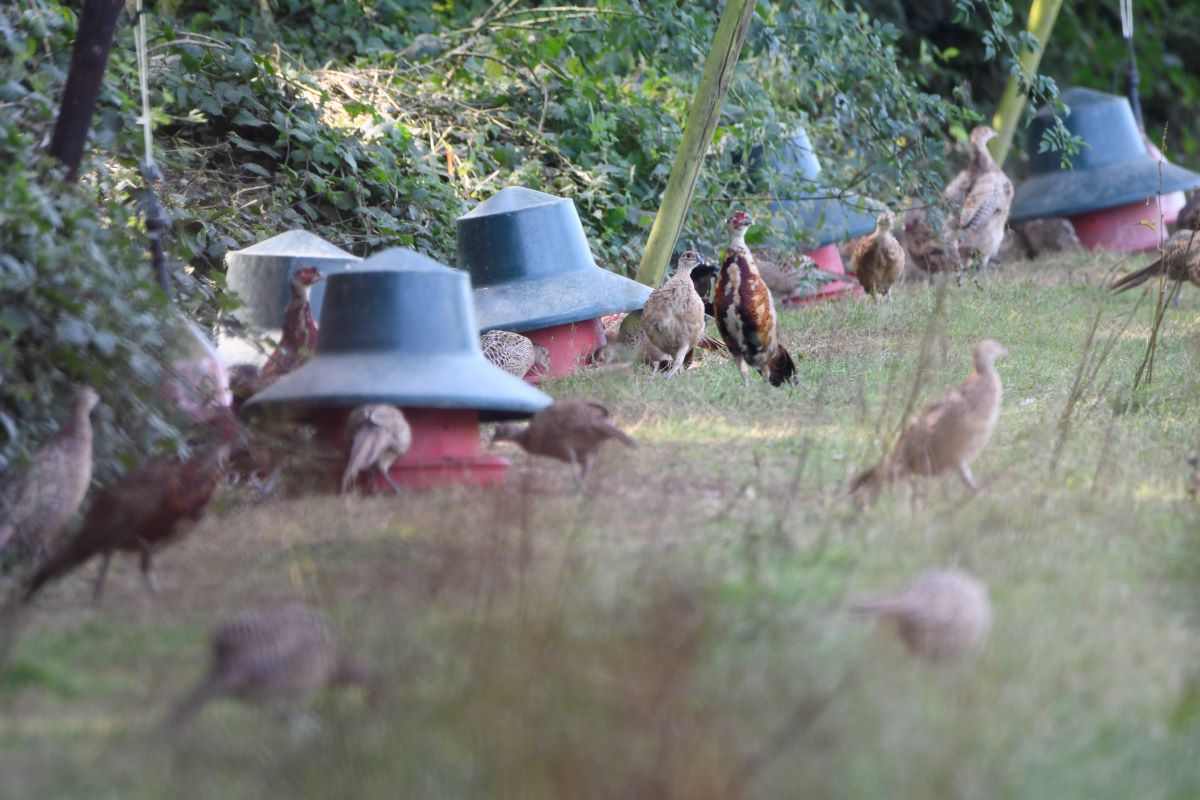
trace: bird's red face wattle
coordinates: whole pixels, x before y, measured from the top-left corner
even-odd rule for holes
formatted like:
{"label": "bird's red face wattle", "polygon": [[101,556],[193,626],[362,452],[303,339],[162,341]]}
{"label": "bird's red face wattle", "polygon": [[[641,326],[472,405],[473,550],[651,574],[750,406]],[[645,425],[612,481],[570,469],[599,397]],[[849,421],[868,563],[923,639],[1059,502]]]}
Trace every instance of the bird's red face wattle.
{"label": "bird's red face wattle", "polygon": [[728,223],[729,227],[735,231],[749,228],[753,223],[751,217],[744,211],[737,211],[729,218]]}

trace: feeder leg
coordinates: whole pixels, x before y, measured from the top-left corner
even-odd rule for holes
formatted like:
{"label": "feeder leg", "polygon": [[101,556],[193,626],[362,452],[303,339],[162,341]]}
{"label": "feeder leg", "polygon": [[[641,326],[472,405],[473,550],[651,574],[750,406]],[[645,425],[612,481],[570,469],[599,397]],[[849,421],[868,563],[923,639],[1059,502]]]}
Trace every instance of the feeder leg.
{"label": "feeder leg", "polygon": [[381,464],[377,464],[376,467],[379,471],[384,479],[391,488],[395,494],[403,493],[400,487],[391,476],[388,468],[384,468]]}
{"label": "feeder leg", "polygon": [[106,576],[112,556],[112,551],[106,551],[103,558],[93,591],[92,600],[92,606],[98,605],[105,585]]}
{"label": "feeder leg", "polygon": [[972,492],[978,492],[979,488],[972,474],[968,465],[964,463],[960,463],[956,467],[957,474]]}

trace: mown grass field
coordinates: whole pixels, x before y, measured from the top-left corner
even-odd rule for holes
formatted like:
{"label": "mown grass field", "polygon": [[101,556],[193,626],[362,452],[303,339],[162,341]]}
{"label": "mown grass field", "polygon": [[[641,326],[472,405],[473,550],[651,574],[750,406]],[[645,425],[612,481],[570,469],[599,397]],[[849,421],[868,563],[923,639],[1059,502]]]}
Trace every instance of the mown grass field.
{"label": "mown grass field", "polygon": [[[1188,499],[1186,454],[1200,445],[1200,304],[1193,289],[1166,315],[1151,386],[1129,391],[1146,346],[1154,310],[1136,291],[1114,298],[1102,288],[1112,257],[1076,256],[1016,265],[946,293],[940,313],[936,290],[920,282],[899,286],[893,303],[839,302],[785,314],[785,340],[800,357],[800,385],[779,391],[759,382],[744,390],[734,367],[712,358],[670,383],[642,372],[587,374],[548,384],[550,394],[590,396],[607,403],[640,447],[605,449],[587,497],[576,495],[567,467],[501,448],[514,462],[506,488],[365,499],[314,496],[252,504],[229,495],[181,546],[160,558],[161,597],[147,596],[131,562],[115,567],[102,608],[88,608],[91,571],[43,593],[0,681],[0,796],[17,798],[484,797],[1192,798],[1200,789],[1200,507]],[[320,732],[300,739],[278,718],[228,702],[213,704],[175,741],[156,734],[153,725],[206,668],[208,629],[229,610],[298,597],[324,608],[352,647],[389,676],[387,692],[374,704],[353,690],[319,699]],[[999,365],[1006,392],[996,437],[973,468],[985,491],[971,497],[954,478],[932,482],[919,503],[899,488],[864,510],[840,496],[849,477],[875,459],[898,432],[910,395],[924,403],[965,376],[973,342],[996,337],[1012,354]],[[989,584],[997,620],[987,649],[970,665],[937,668],[910,658],[890,632],[846,611],[854,597],[903,585],[921,569],[966,566]],[[929,358],[914,393],[923,341]]]}

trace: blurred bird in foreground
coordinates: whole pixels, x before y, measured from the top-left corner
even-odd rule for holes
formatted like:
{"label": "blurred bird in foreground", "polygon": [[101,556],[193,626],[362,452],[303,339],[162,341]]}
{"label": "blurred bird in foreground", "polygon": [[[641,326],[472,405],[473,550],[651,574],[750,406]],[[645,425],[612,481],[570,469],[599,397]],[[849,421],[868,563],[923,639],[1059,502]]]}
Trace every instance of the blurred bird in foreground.
{"label": "blurred bird in foreground", "polygon": [[98,555],[103,559],[93,592],[93,603],[100,601],[112,555],[119,551],[138,555],[144,580],[151,593],[159,591],[151,560],[155,553],[178,538],[183,520],[199,520],[224,476],[227,460],[236,440],[244,435],[233,414],[227,413],[217,417],[207,430],[208,440],[194,449],[188,457],[160,456],[127,473],[102,490],[91,505],[77,534],[43,559],[25,588],[24,599],[27,603],[48,583],[65,575]]}
{"label": "blurred bird in foreground", "polygon": [[985,643],[992,625],[992,609],[986,586],[973,575],[959,569],[947,569],[923,572],[905,589],[895,594],[885,595],[855,604],[853,610],[874,615],[893,622],[900,637],[910,652],[932,661],[947,662],[960,660],[977,652]]}
{"label": "blurred bird in foreground", "polygon": [[401,410],[393,406],[384,404],[369,404],[357,408],[350,414],[346,428],[346,435],[352,439],[349,457],[342,479],[342,493],[350,491],[360,473],[375,471],[399,494],[400,488],[389,474],[390,467],[410,449],[412,441],[411,429]]}
{"label": "blurred bird in foreground", "polygon": [[23,471],[12,473],[0,487],[0,553],[10,548],[39,557],[51,545],[79,508],[86,494],[92,475],[92,432],[90,414],[100,398],[93,388],[85,386],[76,390],[73,396],[71,414],[55,434],[34,453],[30,463]]}
{"label": "blurred bird in foreground", "polygon": [[516,423],[503,423],[495,429],[492,441],[513,441],[529,453],[556,459],[570,463],[577,487],[582,491],[599,447],[608,439],[617,440],[629,447],[636,447],[635,441],[609,421],[609,409],[597,402],[564,397],[535,414],[527,425]]}
{"label": "blurred bird in foreground", "polygon": [[518,333],[502,330],[494,330],[483,334],[479,339],[485,358],[496,366],[519,378],[523,378],[531,371],[544,375],[549,367],[549,351],[544,346],[535,344],[529,338]]}
{"label": "blurred bird in foreground", "polygon": [[964,382],[925,407],[907,426],[893,450],[878,463],[861,473],[852,481],[849,489],[851,493],[864,489],[875,492],[898,477],[933,476],[952,468],[973,492],[979,489],[969,465],[988,443],[997,422],[1002,398],[1002,385],[994,360],[1007,354],[1007,350],[990,338],[978,343],[972,350],[973,370]]}
{"label": "blurred bird in foreground", "polygon": [[211,643],[212,661],[208,674],[174,709],[165,722],[167,730],[177,730],[191,719],[208,701],[225,696],[266,707],[292,712],[313,694],[328,687],[354,685],[373,688],[374,677],[369,669],[343,652],[331,628],[319,614],[302,604],[276,608],[246,611],[229,616],[214,632]]}
{"label": "blurred bird in foreground", "polygon": [[906,259],[904,250],[891,231],[894,220],[893,212],[886,210],[878,215],[875,231],[856,240],[852,253],[852,272],[867,293],[877,296],[883,295],[890,299],[892,286],[899,280],[903,274]]}
{"label": "blurred bird in foreground", "polygon": [[1188,280],[1194,285],[1200,287],[1200,233],[1189,229],[1179,229],[1166,242],[1160,257],[1144,268],[1128,274],[1110,284],[1110,290],[1119,293],[1143,284],[1149,280],[1164,275],[1168,281],[1181,283]]}
{"label": "blurred bird in foreground", "polygon": [[690,250],[680,255],[675,274],[651,293],[642,310],[642,326],[650,342],[671,360],[671,368],[666,374],[667,379],[675,377],[684,366],[685,359],[699,343],[705,328],[704,305],[694,286],[692,272],[703,264],[698,252]]}

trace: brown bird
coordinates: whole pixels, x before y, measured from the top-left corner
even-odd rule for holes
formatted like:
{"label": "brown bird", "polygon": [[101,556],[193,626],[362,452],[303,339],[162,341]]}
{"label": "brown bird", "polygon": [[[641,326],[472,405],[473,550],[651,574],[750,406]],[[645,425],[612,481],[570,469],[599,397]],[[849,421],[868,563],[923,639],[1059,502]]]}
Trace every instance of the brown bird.
{"label": "brown bird", "polygon": [[342,478],[342,493],[349,491],[360,473],[371,470],[377,471],[396,493],[402,491],[389,474],[390,466],[408,451],[412,443],[411,429],[400,409],[387,404],[371,404],[358,407],[350,414],[346,428],[347,437],[353,437],[349,458]]}
{"label": "brown bird", "polygon": [[850,283],[858,282],[852,275],[835,273],[820,268],[814,259],[804,253],[794,252],[785,253],[770,247],[758,248],[755,254],[756,264],[763,279],[772,293],[773,299],[782,304],[819,291],[824,285],[839,281]]}
{"label": "brown bird", "polygon": [[930,222],[925,211],[919,207],[908,211],[905,222],[906,246],[909,257],[917,268],[930,275],[937,273],[958,271],[960,265],[957,245],[944,227],[939,233]]}
{"label": "brown bird", "polygon": [[0,552],[6,551],[11,541],[13,548],[40,557],[78,510],[86,494],[92,475],[92,432],[90,413],[100,398],[92,387],[85,386],[76,390],[73,397],[71,415],[55,434],[34,453],[31,461],[24,471],[12,475],[0,489]]}
{"label": "brown bird", "polygon": [[1185,204],[1179,213],[1176,222],[1177,229],[1200,230],[1200,190],[1193,190],[1186,193],[1186,200]]}
{"label": "brown bird", "polygon": [[494,330],[483,334],[479,340],[485,357],[494,365],[519,378],[523,378],[532,370],[540,371],[543,375],[549,367],[549,351],[544,346],[534,344],[529,338],[514,332],[502,330]]}
{"label": "brown bird", "polygon": [[649,341],[660,351],[668,355],[672,365],[665,377],[674,378],[684,366],[685,358],[697,345],[705,329],[705,317],[703,303],[693,284],[692,270],[703,262],[698,252],[689,250],[679,256],[676,274],[651,293],[642,310],[642,327]]}
{"label": "brown bird", "polygon": [[582,491],[599,447],[608,439],[614,439],[630,447],[636,447],[634,440],[610,422],[608,408],[597,402],[564,397],[535,414],[527,425],[523,426],[518,423],[503,423],[496,428],[491,441],[514,441],[528,453],[556,459],[570,463],[577,487]]}
{"label": "brown bird", "polygon": [[969,465],[988,443],[997,422],[1002,398],[1001,380],[994,364],[995,359],[1008,354],[994,339],[980,341],[973,349],[973,371],[964,382],[924,408],[907,426],[893,450],[882,461],[859,474],[850,485],[851,493],[864,488],[875,491],[901,476],[934,476],[952,468],[972,491],[979,490]]}
{"label": "brown bird", "polygon": [[959,255],[965,260],[978,259],[981,267],[985,267],[1001,246],[1014,191],[1013,184],[993,159],[986,146],[987,142],[996,136],[996,132],[987,126],[978,126],[970,133],[971,159],[967,167],[955,177],[942,193],[946,200],[957,213],[954,228],[958,238]]}
{"label": "brown bird", "polygon": [[878,215],[875,231],[857,240],[852,251],[852,272],[868,294],[890,296],[892,287],[902,276],[905,264],[905,251],[891,231],[894,220],[893,212],[886,210]]}
{"label": "brown bird", "polygon": [[1013,225],[1027,256],[1036,257],[1047,253],[1082,250],[1083,247],[1070,220],[1060,217],[1049,217],[1031,220]]}
{"label": "brown bird", "polygon": [[291,278],[291,297],[285,309],[279,344],[261,369],[261,378],[268,381],[262,388],[279,377],[294,370],[308,361],[317,346],[318,328],[311,309],[310,296],[312,287],[324,279],[321,273],[315,266],[306,266],[296,271]]}
{"label": "brown bird", "polygon": [[1196,501],[1200,495],[1200,454],[1192,451],[1187,457],[1187,463],[1192,469],[1192,473],[1187,488],[1187,494],[1190,500]]}
{"label": "brown bird", "polygon": [[1173,282],[1189,281],[1200,288],[1200,234],[1190,229],[1179,229],[1168,239],[1159,258],[1144,268],[1126,275],[1110,284],[1110,290],[1119,293],[1142,284],[1151,279],[1165,274],[1167,280]]}
{"label": "brown bird", "polygon": [[754,222],[745,211],[737,211],[727,220],[731,233],[730,244],[725,253],[715,289],[714,307],[718,329],[747,386],[749,367],[755,368],[775,387],[796,379],[795,364],[790,354],[780,341],[777,317],[770,289],[759,273],[755,259],[745,244],[745,232]]}
{"label": "brown bird", "polygon": [[856,604],[853,609],[894,621],[898,633],[910,652],[933,661],[949,662],[959,660],[978,651],[986,641],[992,625],[992,609],[986,586],[972,575],[956,568],[923,572],[905,589],[898,593],[879,597]]}
{"label": "brown bird", "polygon": [[100,492],[89,509],[77,534],[44,559],[25,588],[24,599],[27,603],[46,584],[67,574],[96,556],[103,558],[93,593],[93,603],[100,601],[111,556],[118,551],[139,555],[142,574],[149,591],[159,591],[152,564],[154,553],[176,540],[182,520],[199,520],[223,478],[228,457],[242,431],[231,415],[218,417],[208,432],[213,439],[194,449],[189,457],[160,456],[121,477]]}
{"label": "brown bird", "polygon": [[302,604],[241,612],[228,617],[214,632],[211,639],[212,659],[208,675],[172,710],[164,726],[169,730],[176,730],[186,723],[208,702],[222,696],[229,696],[248,703],[291,710],[317,692],[328,687],[354,684],[373,689],[375,678],[371,670],[343,652],[334,633],[321,615]]}

